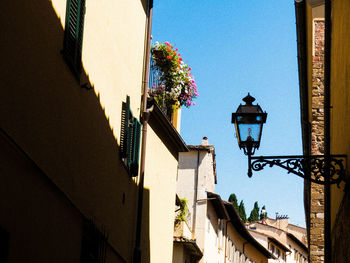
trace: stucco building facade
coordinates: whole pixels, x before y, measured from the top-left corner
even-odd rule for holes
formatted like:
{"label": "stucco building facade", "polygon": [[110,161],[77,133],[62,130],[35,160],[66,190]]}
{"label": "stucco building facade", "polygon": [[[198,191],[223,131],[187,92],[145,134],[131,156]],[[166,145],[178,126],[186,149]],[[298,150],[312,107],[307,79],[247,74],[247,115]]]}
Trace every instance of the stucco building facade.
{"label": "stucco building facade", "polygon": [[231,203],[222,200],[220,196],[214,192],[217,179],[215,153],[215,147],[209,144],[208,140],[205,136],[202,141],[201,145],[188,145],[189,152],[184,153],[180,153],[177,183],[177,193],[180,199],[186,199],[188,210],[187,221],[175,224],[173,263],[197,262],[210,263],[208,262],[231,263],[248,262],[267,263],[269,258],[274,258],[274,256],[254,239],[248,232],[240,218]]}
{"label": "stucco building facade", "polygon": [[172,262],[173,236],[173,213],[175,198],[178,153],[187,149],[177,130],[157,106],[143,99],[147,94],[147,66],[149,62],[150,24],[152,1],[140,0],[118,1],[51,0],[7,1],[2,2],[2,11],[0,15],[2,41],[0,45],[3,55],[0,65],[1,70],[3,95],[0,110],[1,177],[0,196],[0,206],[2,213],[0,218],[1,262],[88,262],[142,262],[166,262]]}

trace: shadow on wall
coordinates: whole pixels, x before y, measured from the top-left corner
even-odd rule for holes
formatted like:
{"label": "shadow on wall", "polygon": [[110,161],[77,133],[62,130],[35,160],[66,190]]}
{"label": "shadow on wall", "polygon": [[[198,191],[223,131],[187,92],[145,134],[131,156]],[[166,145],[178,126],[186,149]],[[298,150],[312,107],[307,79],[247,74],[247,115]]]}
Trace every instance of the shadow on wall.
{"label": "shadow on wall", "polygon": [[140,0],[141,2],[145,13],[147,13],[147,2],[150,1],[153,3],[153,0]]}
{"label": "shadow on wall", "polygon": [[[119,259],[111,262],[130,262],[134,246],[137,211],[137,184],[127,173],[120,160],[118,142],[114,135],[99,98],[93,91],[81,88],[81,84],[92,86],[85,71],[82,72],[83,83],[79,84],[61,55],[64,31],[50,1],[43,0],[23,1],[4,0],[0,16],[2,60],[0,64],[2,95],[0,99],[0,126],[12,142],[0,151],[0,157],[7,161],[0,172],[1,181],[0,188],[1,197],[0,208],[2,215],[0,219],[0,226],[10,234],[9,261],[13,262],[10,256],[19,251],[27,259],[23,261],[48,262],[47,255],[56,255],[56,251],[65,251],[62,255],[67,257],[58,262],[76,262],[70,259],[69,239],[76,241],[73,246],[75,254],[80,246],[81,232],[79,217],[94,218],[105,227],[109,237],[109,242],[115,254],[120,254]],[[144,205],[144,212],[149,221],[148,205]],[[149,250],[149,237],[145,236],[145,243],[145,247]],[[143,234],[148,235],[150,230],[146,228]],[[44,254],[40,261],[38,254]],[[60,241],[60,249],[55,245]],[[120,103],[126,98],[120,98]]]}
{"label": "shadow on wall", "polygon": [[150,193],[149,189],[144,189],[144,197],[143,210],[142,231],[142,236],[141,240],[142,252],[141,256],[142,260],[142,263],[150,263],[150,238],[149,234],[150,224],[150,217],[149,213],[150,209]]}
{"label": "shadow on wall", "polygon": [[[179,163],[179,169],[197,169],[202,163],[202,162],[205,157],[207,152],[206,151],[194,150],[196,151],[191,151],[187,153],[181,153],[180,158],[181,161]],[[186,157],[182,159],[181,156]],[[188,156],[190,156],[193,158],[188,158]]]}

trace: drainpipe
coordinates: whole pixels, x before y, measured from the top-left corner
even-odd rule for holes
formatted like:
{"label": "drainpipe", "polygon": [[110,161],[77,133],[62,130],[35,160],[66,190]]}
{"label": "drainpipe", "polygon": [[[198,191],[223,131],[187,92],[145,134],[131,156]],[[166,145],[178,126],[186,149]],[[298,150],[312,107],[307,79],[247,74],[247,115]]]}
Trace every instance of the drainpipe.
{"label": "drainpipe", "polygon": [[326,180],[325,189],[325,224],[324,228],[325,240],[325,263],[330,263],[332,259],[331,220],[331,191],[329,182],[330,178],[330,157],[329,157],[331,153],[330,148],[330,114],[331,104],[330,106],[331,98],[331,36],[332,32],[331,15],[331,10],[332,4],[331,0],[325,0],[325,37],[324,60],[324,79],[325,83],[324,88],[324,117],[325,125],[324,123],[325,147],[326,164],[325,167],[325,182]]}
{"label": "drainpipe", "polygon": [[147,96],[149,81],[149,72],[151,40],[152,19],[153,9],[153,0],[148,0],[147,6],[146,29],[145,54],[146,52],[145,61],[144,71],[143,78],[143,94],[141,107],[142,109],[142,138],[141,149],[140,172],[138,202],[137,214],[136,231],[135,245],[133,257],[133,263],[140,263],[142,258],[141,239],[142,223],[143,201],[144,178],[146,151],[147,127],[150,114],[153,108],[147,110]]}
{"label": "drainpipe", "polygon": [[198,189],[199,171],[199,165],[200,155],[200,151],[198,148],[197,153],[197,163],[195,175],[195,181],[194,198],[193,216],[192,227],[192,239],[195,239],[195,233],[196,221],[196,217],[198,197]]}

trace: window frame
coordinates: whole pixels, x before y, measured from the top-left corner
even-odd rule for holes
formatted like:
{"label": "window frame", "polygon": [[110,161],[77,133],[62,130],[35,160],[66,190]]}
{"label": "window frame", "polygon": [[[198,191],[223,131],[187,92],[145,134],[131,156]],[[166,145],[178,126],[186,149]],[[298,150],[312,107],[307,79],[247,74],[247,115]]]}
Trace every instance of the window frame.
{"label": "window frame", "polygon": [[140,146],[141,142],[141,124],[133,115],[130,106],[130,97],[127,95],[126,102],[122,102],[121,132],[120,139],[120,156],[123,163],[127,171],[130,176],[135,177],[138,175]]}

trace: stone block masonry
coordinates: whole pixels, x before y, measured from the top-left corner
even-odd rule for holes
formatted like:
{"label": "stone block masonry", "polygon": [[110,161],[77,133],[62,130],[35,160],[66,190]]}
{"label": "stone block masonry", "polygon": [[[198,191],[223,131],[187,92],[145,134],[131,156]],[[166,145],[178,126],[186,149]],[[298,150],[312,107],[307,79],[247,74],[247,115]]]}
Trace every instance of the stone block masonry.
{"label": "stone block masonry", "polygon": [[[312,111],[311,134],[311,155],[319,155],[324,154],[324,35],[325,25],[324,20],[315,20],[313,25],[314,27],[313,46],[312,69]],[[324,262],[324,187],[315,183],[311,183],[311,195],[310,218],[310,263],[317,263]]]}

